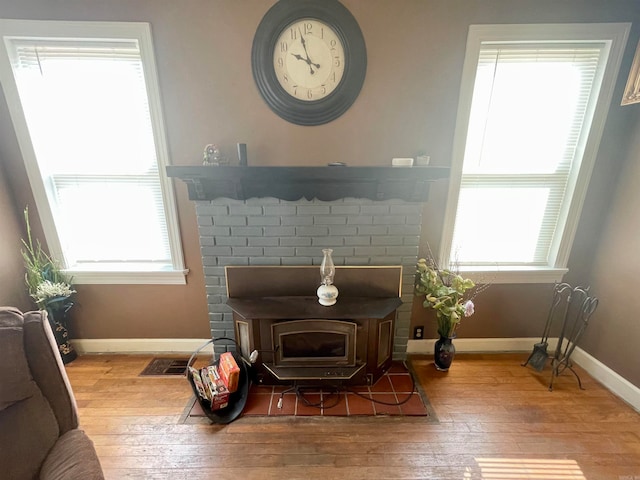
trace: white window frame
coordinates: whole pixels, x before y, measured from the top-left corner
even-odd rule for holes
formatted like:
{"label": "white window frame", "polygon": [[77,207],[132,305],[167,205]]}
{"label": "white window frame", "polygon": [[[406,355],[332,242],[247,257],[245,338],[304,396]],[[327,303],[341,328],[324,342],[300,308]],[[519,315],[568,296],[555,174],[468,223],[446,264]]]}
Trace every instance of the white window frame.
{"label": "white window frame", "polygon": [[582,159],[571,170],[566,196],[570,199],[563,208],[558,225],[559,234],[553,241],[549,264],[545,266],[527,266],[501,267],[489,265],[483,266],[455,266],[458,270],[478,281],[490,281],[494,283],[551,283],[561,281],[567,270],[567,264],[600,142],[631,24],[627,23],[604,24],[539,24],[517,25],[472,25],[469,29],[461,83],[447,201],[439,255],[440,266],[453,267],[450,263],[454,227],[461,182],[468,127],[476,73],[480,50],[483,44],[497,44],[509,42],[605,42],[603,68],[597,73],[596,82],[601,79],[600,88],[594,84],[593,102],[587,107],[593,116],[587,115],[586,124],[589,134],[580,140],[583,151]]}
{"label": "white window frame", "polygon": [[156,151],[172,265],[160,268],[144,263],[119,266],[116,270],[98,267],[92,270],[67,268],[66,272],[73,276],[74,284],[185,284],[188,271],[184,264],[175,197],[173,186],[166,174],[166,166],[170,164],[161,104],[159,87],[150,27],[149,23],[135,22],[36,21],[0,19],[0,78],[12,119],[48,247],[52,256],[64,263],[64,257],[42,176],[37,162],[5,43],[5,39],[18,37],[25,38],[129,39],[138,40],[143,65]]}

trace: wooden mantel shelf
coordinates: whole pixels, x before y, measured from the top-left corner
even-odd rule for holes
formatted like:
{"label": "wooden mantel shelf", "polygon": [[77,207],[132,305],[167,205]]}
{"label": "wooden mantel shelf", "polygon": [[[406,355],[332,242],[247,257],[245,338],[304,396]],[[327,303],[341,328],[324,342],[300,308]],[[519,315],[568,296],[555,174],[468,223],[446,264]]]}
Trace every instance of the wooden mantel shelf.
{"label": "wooden mantel shelf", "polygon": [[291,201],[303,198],[310,200],[314,198],[323,201],[330,201],[346,198],[365,198],[373,200],[399,199],[414,202],[427,202],[430,182],[440,179],[447,178],[449,174],[449,167],[356,167],[338,166],[314,167],[219,166],[167,166],[167,175],[186,181],[190,200],[211,200],[221,197],[239,200],[268,197]]}

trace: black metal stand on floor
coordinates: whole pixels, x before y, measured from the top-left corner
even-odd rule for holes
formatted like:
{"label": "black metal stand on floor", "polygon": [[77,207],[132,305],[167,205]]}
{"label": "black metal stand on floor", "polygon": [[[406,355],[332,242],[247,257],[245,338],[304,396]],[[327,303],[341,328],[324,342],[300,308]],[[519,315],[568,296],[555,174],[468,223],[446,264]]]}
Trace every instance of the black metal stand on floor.
{"label": "black metal stand on floor", "polygon": [[[549,314],[541,342],[535,345],[532,353],[523,365],[524,367],[529,364],[540,372],[550,357],[551,361],[552,373],[548,389],[552,391],[555,378],[568,369],[573,373],[577,380],[580,389],[584,389],[579,376],[573,368],[571,356],[579,342],[588,324],[590,318],[597,308],[598,299],[589,295],[589,287],[573,287],[566,283],[561,283],[554,286],[554,294]],[[551,328],[556,320],[561,322],[559,335],[554,355],[547,354],[548,339]],[[562,306],[563,316],[558,315],[560,305]]]}
{"label": "black metal stand on floor", "polygon": [[564,320],[552,362],[552,375],[549,386],[549,390],[553,390],[553,385],[554,379],[562,373],[567,368],[576,376],[580,389],[583,389],[581,381],[578,375],[572,367],[571,356],[579,342],[588,324],[589,319],[596,309],[598,304],[598,299],[594,297],[589,296],[589,288],[577,287],[571,290],[567,300],[567,308]]}

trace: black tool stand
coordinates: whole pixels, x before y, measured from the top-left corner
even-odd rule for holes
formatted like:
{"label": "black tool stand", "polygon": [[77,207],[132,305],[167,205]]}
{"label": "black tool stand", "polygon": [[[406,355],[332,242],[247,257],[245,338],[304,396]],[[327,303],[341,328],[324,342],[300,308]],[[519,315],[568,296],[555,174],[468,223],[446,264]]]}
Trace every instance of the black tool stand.
{"label": "black tool stand", "polygon": [[565,369],[569,369],[573,373],[577,380],[580,389],[584,390],[580,378],[577,373],[572,367],[571,356],[579,342],[588,324],[590,318],[597,308],[598,303],[598,299],[589,295],[589,287],[585,288],[581,287],[567,288],[568,284],[559,284],[565,287],[567,293],[565,314],[555,351],[551,359],[552,374],[548,390],[553,391],[553,382]]}

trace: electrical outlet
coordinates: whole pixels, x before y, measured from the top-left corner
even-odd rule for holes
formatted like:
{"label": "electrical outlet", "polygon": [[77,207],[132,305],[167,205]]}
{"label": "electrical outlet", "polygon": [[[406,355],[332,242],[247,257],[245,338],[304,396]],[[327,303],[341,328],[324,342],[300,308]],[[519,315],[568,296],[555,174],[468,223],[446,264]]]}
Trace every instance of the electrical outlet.
{"label": "electrical outlet", "polygon": [[424,335],[424,327],[422,326],[416,326],[415,328],[414,326],[413,339],[423,339]]}

